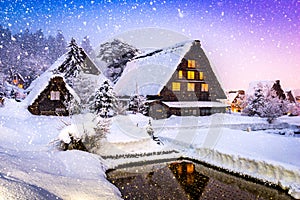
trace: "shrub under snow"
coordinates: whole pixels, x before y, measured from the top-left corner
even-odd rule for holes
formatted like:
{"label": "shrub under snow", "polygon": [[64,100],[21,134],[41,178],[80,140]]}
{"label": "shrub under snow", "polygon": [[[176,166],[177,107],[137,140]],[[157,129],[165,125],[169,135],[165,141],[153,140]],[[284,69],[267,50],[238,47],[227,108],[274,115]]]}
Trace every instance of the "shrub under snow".
{"label": "shrub under snow", "polygon": [[70,150],[74,149],[86,151],[93,152],[100,148],[101,144],[101,140],[106,137],[109,132],[110,123],[110,119],[98,117],[91,114],[89,114],[84,117],[85,121],[81,123],[74,123],[67,125],[61,130],[58,138],[60,142],[60,148],[63,150]]}

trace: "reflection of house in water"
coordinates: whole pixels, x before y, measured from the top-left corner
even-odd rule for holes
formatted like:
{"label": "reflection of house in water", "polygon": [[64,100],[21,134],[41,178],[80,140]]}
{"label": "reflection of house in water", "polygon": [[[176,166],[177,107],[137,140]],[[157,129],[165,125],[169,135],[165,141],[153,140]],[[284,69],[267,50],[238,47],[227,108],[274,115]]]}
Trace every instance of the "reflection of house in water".
{"label": "reflection of house in water", "polygon": [[201,174],[196,171],[195,170],[195,165],[192,163],[185,162],[181,162],[179,163],[173,163],[169,165],[169,167],[174,174],[177,180],[186,193],[190,200],[191,199],[199,199],[202,194],[204,191],[207,184],[210,178],[206,176]]}
{"label": "reflection of house in water", "polygon": [[291,198],[285,194],[281,193],[274,189],[258,184],[206,167],[189,162],[183,161],[183,162],[169,163],[167,167],[165,164],[149,165],[145,165],[138,167],[127,168],[122,170],[118,170],[108,173],[108,180],[118,187],[122,194],[124,199],[187,199],[194,200],[203,199],[209,200],[211,199],[234,200],[238,199],[242,200],[269,199],[286,199],[290,200]]}

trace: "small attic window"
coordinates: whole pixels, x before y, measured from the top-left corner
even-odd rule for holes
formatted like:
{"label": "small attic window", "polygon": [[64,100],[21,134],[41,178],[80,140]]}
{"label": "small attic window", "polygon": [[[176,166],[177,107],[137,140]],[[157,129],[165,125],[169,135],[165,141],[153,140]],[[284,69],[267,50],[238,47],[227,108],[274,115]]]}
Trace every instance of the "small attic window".
{"label": "small attic window", "polygon": [[188,68],[195,68],[195,60],[188,60]]}
{"label": "small attic window", "polygon": [[60,100],[60,92],[58,91],[51,91],[50,94],[50,100]]}

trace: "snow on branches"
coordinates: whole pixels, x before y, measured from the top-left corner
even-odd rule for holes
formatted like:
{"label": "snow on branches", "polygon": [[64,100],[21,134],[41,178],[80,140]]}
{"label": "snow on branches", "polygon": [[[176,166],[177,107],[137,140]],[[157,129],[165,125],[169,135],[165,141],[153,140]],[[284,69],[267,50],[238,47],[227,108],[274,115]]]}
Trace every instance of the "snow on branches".
{"label": "snow on branches", "polygon": [[[256,87],[255,88],[254,94],[250,96],[248,96],[247,101],[247,105],[243,112],[249,116],[257,116],[265,118],[267,118],[268,122],[270,123],[275,119],[287,113],[288,109],[288,103],[282,95],[278,95],[278,90],[277,92],[273,85],[271,88],[268,84],[258,83]],[[274,85],[278,83],[276,81],[276,83]],[[275,86],[278,87],[278,85]]]}
{"label": "snow on branches", "polygon": [[70,43],[68,47],[69,47],[69,50],[67,54],[68,55],[66,60],[65,61],[58,69],[59,72],[64,74],[64,77],[67,79],[71,79],[78,76],[79,73],[84,66],[84,62],[85,56],[83,49],[78,46],[74,38],[72,38]]}
{"label": "snow on branches", "polygon": [[92,107],[96,114],[106,118],[113,115],[113,109],[116,104],[116,99],[115,94],[112,87],[110,85],[108,81],[107,80],[103,82],[103,83],[97,91],[96,90],[95,96]]}

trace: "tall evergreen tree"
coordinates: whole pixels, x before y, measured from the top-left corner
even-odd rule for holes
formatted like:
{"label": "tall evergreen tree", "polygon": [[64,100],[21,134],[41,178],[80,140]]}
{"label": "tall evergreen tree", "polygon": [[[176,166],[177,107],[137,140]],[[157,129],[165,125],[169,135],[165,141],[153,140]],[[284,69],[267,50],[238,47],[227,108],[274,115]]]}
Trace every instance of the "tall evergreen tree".
{"label": "tall evergreen tree", "polygon": [[70,80],[71,79],[77,77],[79,73],[84,66],[84,63],[85,55],[83,51],[76,43],[75,39],[73,38],[72,38],[70,43],[68,47],[69,47],[69,50],[67,54],[67,58],[63,64],[58,68],[59,73],[63,73],[65,78]]}
{"label": "tall evergreen tree", "polygon": [[113,113],[113,108],[116,102],[116,99],[115,94],[112,87],[110,85],[108,81],[106,79],[100,87],[96,92],[95,97],[93,104],[93,107],[97,115],[99,115],[106,118],[112,115]]}

